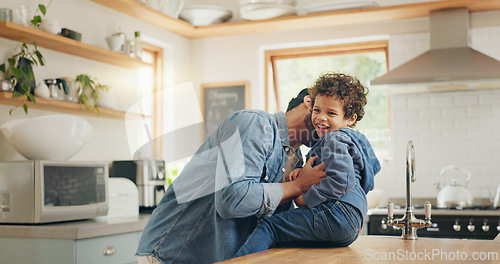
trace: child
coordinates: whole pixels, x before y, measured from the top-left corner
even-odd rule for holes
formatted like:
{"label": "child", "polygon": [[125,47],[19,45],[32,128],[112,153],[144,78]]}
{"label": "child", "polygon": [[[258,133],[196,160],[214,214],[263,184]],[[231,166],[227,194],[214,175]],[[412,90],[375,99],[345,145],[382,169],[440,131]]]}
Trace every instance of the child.
{"label": "child", "polygon": [[[273,215],[267,218],[262,218],[256,228],[238,252],[236,257],[268,249],[277,243],[304,242],[309,245],[334,246],[348,246],[356,239],[362,226],[367,210],[366,194],[373,189],[373,178],[380,169],[380,165],[374,153],[370,144],[364,135],[351,128],[364,116],[364,105],[366,105],[366,94],[365,87],[355,78],[341,73],[327,73],[319,78],[309,90],[313,106],[310,117],[314,128],[320,139],[311,149],[306,158],[318,156],[315,165],[324,162],[327,177],[322,179],[319,185],[314,185],[303,195],[294,200],[298,208]],[[301,168],[295,168],[285,179],[293,180],[299,177]]]}

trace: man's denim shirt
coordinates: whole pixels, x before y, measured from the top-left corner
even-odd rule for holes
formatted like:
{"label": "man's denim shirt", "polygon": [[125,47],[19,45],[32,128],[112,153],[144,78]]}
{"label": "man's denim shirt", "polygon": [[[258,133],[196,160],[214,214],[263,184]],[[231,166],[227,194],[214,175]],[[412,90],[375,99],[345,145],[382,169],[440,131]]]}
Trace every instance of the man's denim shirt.
{"label": "man's denim shirt", "polygon": [[141,238],[137,255],[151,255],[166,263],[211,263],[224,260],[233,256],[255,227],[258,218],[272,215],[278,206],[283,196],[283,190],[280,184],[282,180],[290,148],[287,121],[284,113],[271,114],[257,110],[243,110],[235,113],[228,117],[197,151],[180,175],[169,188],[158,206],[153,212]]}

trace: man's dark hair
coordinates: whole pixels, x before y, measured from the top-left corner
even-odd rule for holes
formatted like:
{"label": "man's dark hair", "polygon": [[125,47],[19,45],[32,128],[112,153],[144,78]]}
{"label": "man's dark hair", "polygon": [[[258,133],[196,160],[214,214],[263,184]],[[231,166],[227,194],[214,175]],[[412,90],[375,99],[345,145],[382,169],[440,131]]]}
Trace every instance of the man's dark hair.
{"label": "man's dark hair", "polygon": [[299,94],[294,98],[292,98],[288,104],[288,106],[286,112],[287,112],[299,105],[303,102],[304,97],[309,95],[308,88],[303,88],[305,89],[301,90]]}

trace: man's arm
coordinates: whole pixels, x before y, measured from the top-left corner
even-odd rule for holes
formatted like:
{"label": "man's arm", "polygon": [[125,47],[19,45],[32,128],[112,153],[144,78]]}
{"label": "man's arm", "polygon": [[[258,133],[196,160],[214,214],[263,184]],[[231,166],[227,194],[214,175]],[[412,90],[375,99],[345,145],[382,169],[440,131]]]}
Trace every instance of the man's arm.
{"label": "man's arm", "polygon": [[319,184],[322,178],[325,178],[327,175],[325,171],[325,165],[326,164],[322,163],[312,168],[314,161],[319,157],[315,156],[310,158],[309,159],[300,171],[299,175],[297,177],[294,181],[285,182],[281,184],[283,188],[283,196],[280,204],[286,203],[292,199],[300,196],[306,193],[312,185]]}
{"label": "man's arm", "polygon": [[[246,113],[233,115],[219,127],[219,155],[217,164],[216,181],[217,190],[215,194],[215,204],[218,214],[223,218],[241,218],[254,215],[258,217],[269,216],[275,211],[283,195],[283,189],[280,183],[261,183],[262,172],[266,169],[268,157],[277,146],[275,142],[276,138],[276,130],[269,118],[258,113]],[[234,151],[240,149],[242,151]]]}

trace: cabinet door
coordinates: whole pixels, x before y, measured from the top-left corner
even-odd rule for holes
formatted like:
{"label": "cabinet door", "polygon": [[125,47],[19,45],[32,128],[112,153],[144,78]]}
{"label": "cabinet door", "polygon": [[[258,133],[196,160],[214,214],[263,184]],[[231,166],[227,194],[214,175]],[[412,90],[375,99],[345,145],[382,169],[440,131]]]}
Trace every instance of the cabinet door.
{"label": "cabinet door", "polygon": [[76,264],[119,264],[132,263],[136,261],[135,253],[137,249],[139,240],[139,232],[132,233],[130,233],[101,237],[86,239],[76,240]]}
{"label": "cabinet door", "polygon": [[14,263],[51,264],[70,264],[74,263],[74,247],[73,240],[67,239],[29,238],[5,237],[0,237],[0,264]]}

